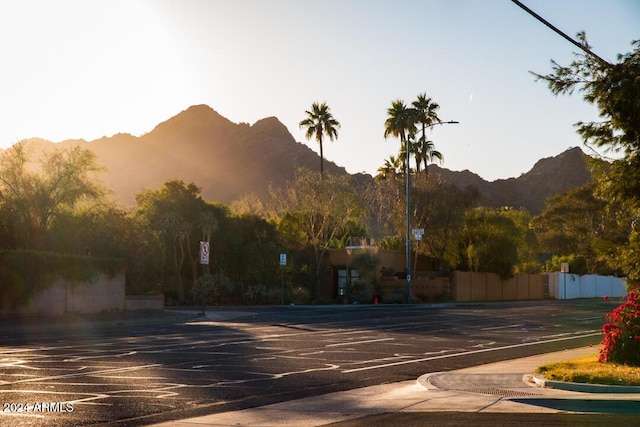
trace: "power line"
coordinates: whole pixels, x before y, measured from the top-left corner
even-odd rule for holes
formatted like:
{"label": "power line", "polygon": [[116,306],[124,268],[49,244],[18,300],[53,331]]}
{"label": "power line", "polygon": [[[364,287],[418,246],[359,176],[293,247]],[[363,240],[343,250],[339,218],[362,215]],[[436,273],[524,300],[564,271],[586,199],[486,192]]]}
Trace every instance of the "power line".
{"label": "power line", "polygon": [[572,38],[536,13],[529,8],[518,0],[513,0],[511,1],[531,15],[565,39],[573,44],[582,50],[587,54],[592,56],[605,65],[611,66],[612,64],[602,58],[593,52],[586,46],[580,43]]}

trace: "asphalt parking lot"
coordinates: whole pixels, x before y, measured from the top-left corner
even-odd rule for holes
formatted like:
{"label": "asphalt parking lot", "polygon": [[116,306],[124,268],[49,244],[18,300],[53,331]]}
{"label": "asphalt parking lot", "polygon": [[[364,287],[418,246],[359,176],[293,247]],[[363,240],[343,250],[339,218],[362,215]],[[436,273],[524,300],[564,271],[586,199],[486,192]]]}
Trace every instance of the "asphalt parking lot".
{"label": "asphalt parking lot", "polygon": [[500,359],[598,342],[602,316],[612,307],[604,302],[579,304],[553,303],[448,307],[403,306],[245,308],[210,310],[207,317],[196,316],[195,312],[169,320],[138,322],[71,323],[53,328],[48,325],[34,325],[21,331],[1,330],[0,391],[5,409],[2,414],[2,425],[114,425],[119,422],[129,425],[143,425],[168,419],[245,408],[349,389],[417,378],[424,372],[449,370]]}

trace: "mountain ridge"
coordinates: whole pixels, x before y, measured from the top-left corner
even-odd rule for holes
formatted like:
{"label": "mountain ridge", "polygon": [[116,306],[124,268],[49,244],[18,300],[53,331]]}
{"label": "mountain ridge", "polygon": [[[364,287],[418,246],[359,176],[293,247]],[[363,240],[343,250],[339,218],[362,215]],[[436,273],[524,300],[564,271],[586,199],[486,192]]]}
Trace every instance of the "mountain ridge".
{"label": "mountain ridge", "polygon": [[480,204],[489,207],[495,207],[510,206],[516,208],[524,208],[535,214],[539,213],[545,208],[545,200],[549,197],[589,183],[592,178],[588,165],[588,156],[578,147],[572,147],[555,156],[539,159],[528,172],[522,174],[516,178],[499,179],[492,181],[488,181],[476,174],[467,170],[459,172],[453,171],[435,165],[429,165],[430,172],[437,173],[444,179],[454,183],[459,189],[472,185],[476,187],[480,194]]}
{"label": "mountain ridge", "polygon": [[[156,189],[169,179],[180,179],[201,186],[203,199],[228,203],[250,192],[260,197],[267,195],[270,184],[278,187],[293,179],[297,168],[304,167],[314,170],[319,169],[319,155],[308,146],[295,140],[284,124],[275,117],[266,117],[252,124],[231,122],[207,105],[201,104],[192,106],[155,126],[151,131],[140,136],[120,133],[90,141],[75,139],[54,143],[38,138],[31,139],[45,150],[58,146],[67,147],[82,146],[94,152],[99,163],[108,169],[101,179],[117,196],[121,203],[133,206],[135,195],[146,189]],[[516,178],[499,179],[491,182],[468,170],[452,171],[433,164],[429,166],[429,173],[437,173],[460,188],[472,185],[479,189],[481,204],[490,207],[512,206],[518,208],[522,207],[538,214],[544,207],[544,201],[547,197],[590,182],[591,176],[587,167],[587,155],[578,147],[573,147],[556,156],[538,160],[530,170]],[[345,168],[325,159],[326,173],[354,176],[359,186],[373,181],[373,176],[366,174],[349,174]]]}

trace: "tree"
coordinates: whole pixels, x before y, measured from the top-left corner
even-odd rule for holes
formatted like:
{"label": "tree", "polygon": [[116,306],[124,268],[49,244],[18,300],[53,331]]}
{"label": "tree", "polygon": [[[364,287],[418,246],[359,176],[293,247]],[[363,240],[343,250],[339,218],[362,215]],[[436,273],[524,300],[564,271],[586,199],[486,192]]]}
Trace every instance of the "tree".
{"label": "tree", "polygon": [[383,166],[379,167],[377,171],[378,173],[374,179],[378,182],[383,181],[389,179],[389,178],[394,179],[400,175],[404,174],[404,172],[401,168],[401,162],[400,158],[392,155],[384,162]]}
{"label": "tree", "polygon": [[386,179],[376,181],[370,184],[369,188],[363,193],[365,199],[364,204],[363,220],[365,224],[370,236],[375,238],[378,242],[382,239],[392,236],[402,236],[403,234],[401,226],[406,218],[406,206],[404,196],[405,187],[401,179]]}
{"label": "tree", "polygon": [[[640,283],[640,256],[637,255],[640,253],[640,230],[635,229],[629,234],[628,244],[618,247],[614,258],[616,262],[612,264],[620,268],[622,272],[622,274],[628,278],[628,287],[633,287],[635,284]],[[636,212],[636,218],[640,218],[640,212]]]}
{"label": "tree", "polygon": [[[384,137],[386,138],[392,136],[399,138],[401,143],[401,151],[404,150],[407,154],[407,135],[415,132],[415,119],[416,115],[415,110],[406,106],[403,100],[395,100],[387,111],[387,117],[385,124]],[[402,169],[406,172],[408,161],[407,163],[408,158],[405,153],[405,157],[402,161]]]}
{"label": "tree", "polygon": [[428,172],[428,162],[436,159],[442,162],[444,157],[439,151],[435,150],[435,146],[432,141],[428,141],[426,137],[426,130],[430,127],[437,123],[441,123],[441,119],[438,117],[437,112],[439,105],[426,96],[426,92],[418,95],[417,100],[412,103],[413,108],[415,111],[415,118],[416,124],[421,124],[421,137],[418,141],[414,142],[413,149],[413,153],[416,159],[416,171],[420,173],[420,164],[424,161],[425,171],[426,175]]}
{"label": "tree", "polygon": [[28,141],[21,141],[8,149],[0,155],[0,201],[4,215],[4,220],[9,222],[10,234],[14,235],[13,241],[22,248],[27,249],[44,250],[48,248],[47,235],[51,222],[56,216],[79,206],[82,202],[97,203],[106,192],[97,179],[97,174],[103,170],[96,162],[95,156],[91,151],[78,147],[67,149],[58,149],[44,156],[39,165],[32,165],[33,148]]}
{"label": "tree", "polygon": [[257,215],[251,214],[234,215],[225,210],[225,214],[219,218],[219,230],[216,234],[216,244],[212,248],[212,268],[218,271],[223,271],[235,285],[235,303],[241,303],[243,297],[256,290],[264,290],[275,287],[278,275],[278,255],[281,251],[278,242],[278,238],[275,223]]}
{"label": "tree", "polygon": [[416,160],[416,170],[419,174],[420,170],[420,166],[421,162],[424,162],[424,167],[425,175],[428,175],[428,163],[437,160],[441,163],[444,161],[444,157],[442,153],[436,150],[433,141],[427,140],[422,136],[420,139],[412,144],[412,151]]}
{"label": "tree", "polygon": [[[458,253],[456,249],[458,235],[458,231],[462,229],[466,212],[477,204],[479,195],[475,187],[459,189],[453,184],[444,180],[438,176],[433,176],[434,179],[424,180],[418,180],[412,191],[412,209],[411,216],[412,228],[422,228],[426,231],[422,240],[415,248],[416,252],[427,256],[434,260],[435,268],[442,270],[455,266],[458,261]],[[394,216],[401,220],[404,211],[404,207],[400,207]],[[399,222],[397,232],[401,233],[403,222]]]}
{"label": "tree", "polygon": [[[624,55],[618,55],[618,63],[610,64],[586,53],[576,54],[576,59],[568,66],[561,66],[553,60],[553,73],[546,75],[535,74],[538,78],[547,82],[550,89],[554,94],[571,94],[576,88],[584,93],[583,100],[597,106],[602,121],[576,124],[585,144],[624,153],[623,158],[612,162],[611,170],[607,177],[599,182],[598,194],[627,205],[628,210],[634,216],[626,245],[619,251],[616,264],[621,270],[629,274],[628,281],[633,288],[640,283],[638,245],[638,229],[637,222],[640,212],[640,77],[640,40],[632,41],[633,51]],[[621,363],[638,366],[638,323],[628,319],[638,319],[637,289],[630,292],[628,302],[620,306],[609,318],[612,322],[604,325],[605,338],[602,343],[605,347],[599,361]],[[584,33],[579,33],[578,37],[584,50],[590,50]]]}
{"label": "tree", "polygon": [[133,216],[118,207],[100,205],[84,212],[71,212],[56,216],[52,221],[50,228],[50,250],[57,253],[108,258],[118,258],[124,260],[127,294],[135,295],[159,292],[164,272],[165,255],[159,236],[142,218]]}
{"label": "tree", "polygon": [[601,199],[594,194],[595,188],[595,183],[591,183],[551,197],[546,202],[546,209],[532,220],[532,227],[536,234],[541,250],[554,255],[565,256],[583,257],[586,262],[586,269],[588,273],[609,274],[613,272],[618,246],[624,245],[631,230],[632,216],[627,208],[618,202]]}
{"label": "tree", "polygon": [[[632,41],[633,51],[624,55],[618,55],[618,63],[610,64],[584,52],[576,53],[576,59],[567,66],[562,66],[552,60],[553,73],[545,75],[534,73],[538,80],[546,81],[553,94],[571,94],[577,89],[584,94],[583,98],[586,102],[597,106],[602,121],[582,122],[575,123],[579,133],[583,138],[585,144],[624,153],[624,157],[614,162],[610,177],[610,197],[620,197],[634,200],[636,204],[640,202],[640,78],[640,40]],[[577,37],[586,50],[590,50],[585,33],[579,33]]]}
{"label": "tree", "polygon": [[340,176],[330,175],[323,180],[318,174],[305,169],[298,169],[294,182],[288,183],[284,189],[271,189],[271,202],[273,214],[279,220],[278,229],[286,240],[285,245],[301,251],[308,247],[313,250],[314,255],[316,282],[316,288],[313,294],[317,297],[323,260],[332,242],[353,221],[358,221],[361,211],[359,195],[347,176]]}
{"label": "tree", "polygon": [[542,264],[538,261],[539,247],[536,235],[531,226],[532,216],[526,209],[503,208],[499,211],[503,216],[511,220],[515,226],[515,237],[517,244],[517,262],[514,268],[514,273],[540,273],[542,269]]}
{"label": "tree", "polygon": [[511,277],[518,260],[519,231],[513,220],[500,209],[477,208],[466,212],[460,242],[461,259],[463,267],[475,272],[491,272],[499,274],[503,279]]}
{"label": "tree", "polygon": [[207,205],[200,195],[201,189],[193,183],[187,184],[180,180],[169,180],[158,190],[147,190],[137,195],[136,200],[138,204],[135,214],[146,218],[152,228],[160,234],[165,249],[171,262],[171,269],[175,272],[177,296],[180,303],[184,302],[185,296],[182,271],[185,259],[189,259],[191,263],[191,279],[196,281],[199,249],[199,237],[204,233],[211,232],[215,228],[216,220],[207,214]]}
{"label": "tree", "polygon": [[327,135],[332,142],[338,135],[338,131],[340,124],[332,115],[326,102],[321,103],[315,102],[311,105],[311,110],[305,111],[308,116],[299,123],[300,128],[306,128],[306,137],[309,141],[314,136],[319,145],[320,151],[320,166],[321,178],[324,179],[323,152],[323,136]]}

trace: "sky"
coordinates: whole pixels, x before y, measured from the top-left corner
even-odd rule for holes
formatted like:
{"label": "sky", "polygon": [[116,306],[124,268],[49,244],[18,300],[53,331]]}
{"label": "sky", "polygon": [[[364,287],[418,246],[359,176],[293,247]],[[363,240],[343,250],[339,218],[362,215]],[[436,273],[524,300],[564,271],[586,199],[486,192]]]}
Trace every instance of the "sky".
{"label": "sky", "polygon": [[[373,175],[389,156],[398,154],[399,140],[384,137],[384,124],[390,104],[399,98],[409,105],[422,92],[440,105],[439,118],[461,123],[434,127],[428,136],[445,158],[442,166],[452,170],[469,170],[490,181],[518,176],[528,171],[538,159],[557,155],[571,147],[583,146],[573,124],[598,119],[596,108],[584,102],[580,93],[556,97],[529,72],[550,73],[550,59],[568,65],[578,49],[508,0],[41,0],[0,0],[0,148],[5,148],[25,138],[38,137],[57,142],[69,139],[92,140],[119,133],[142,135],[192,105],[206,104],[233,122],[252,123],[275,115],[297,140],[320,152],[315,140],[307,141],[298,125],[313,102],[326,102],[341,125],[337,140],[323,143],[325,158],[354,173],[363,172]],[[584,30],[594,52],[610,62],[632,50],[631,41],[640,38],[640,0],[521,0],[527,6],[572,37]]]}

